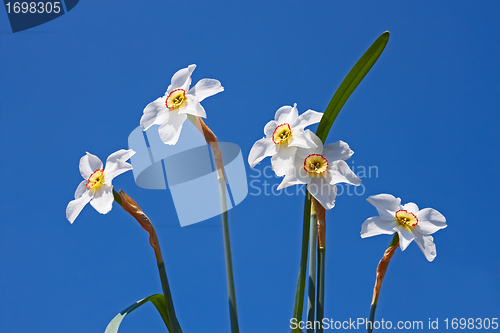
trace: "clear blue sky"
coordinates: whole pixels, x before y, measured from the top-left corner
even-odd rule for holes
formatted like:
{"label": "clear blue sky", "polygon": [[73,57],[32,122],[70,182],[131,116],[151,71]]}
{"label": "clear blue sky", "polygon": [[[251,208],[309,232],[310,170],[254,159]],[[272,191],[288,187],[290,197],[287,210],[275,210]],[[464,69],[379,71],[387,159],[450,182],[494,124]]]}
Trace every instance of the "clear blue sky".
{"label": "clear blue sky", "polygon": [[[376,265],[392,237],[359,238],[362,221],[377,214],[365,197],[385,192],[439,211],[446,216],[449,227],[434,234],[438,256],[429,264],[415,243],[393,257],[380,297],[377,318],[393,321],[480,317],[500,317],[499,200],[499,114],[500,4],[496,1],[348,1],[81,1],[72,11],[51,22],[17,34],[11,32],[5,10],[0,9],[0,175],[1,179],[0,268],[0,331],[10,333],[104,332],[107,323],[130,303],[161,290],[153,252],[141,227],[116,204],[108,215],[101,215],[88,205],[72,226],[65,218],[65,209],[81,179],[77,163],[86,150],[104,159],[111,153],[126,146],[129,133],[138,126],[144,106],[164,93],[174,72],[195,62],[194,82],[206,77],[220,79],[226,91],[204,101],[208,124],[221,140],[239,144],[246,160],[252,144],[263,136],[263,127],[280,106],[298,103],[299,113],[309,109],[322,111],[355,61],[381,33],[389,29],[392,38],[380,59],[348,101],[331,130],[327,142],[346,140],[355,152],[349,165],[378,167],[378,177],[364,178],[365,194],[358,196],[340,195],[335,208],[327,214],[326,317],[341,320],[368,316]],[[299,264],[303,201],[302,195],[260,196],[250,195],[229,214],[239,317],[241,333],[288,332]],[[220,217],[193,227],[180,228],[169,191],[144,190],[135,185],[131,171],[115,179],[114,184],[136,200],[157,226],[178,317],[184,332],[229,333],[229,323]],[[163,324],[151,303],[137,310],[124,320],[120,332],[162,332]],[[256,167],[259,171],[270,165],[269,158]],[[257,172],[247,168],[250,181]],[[278,184],[280,179],[270,178],[269,184]]]}

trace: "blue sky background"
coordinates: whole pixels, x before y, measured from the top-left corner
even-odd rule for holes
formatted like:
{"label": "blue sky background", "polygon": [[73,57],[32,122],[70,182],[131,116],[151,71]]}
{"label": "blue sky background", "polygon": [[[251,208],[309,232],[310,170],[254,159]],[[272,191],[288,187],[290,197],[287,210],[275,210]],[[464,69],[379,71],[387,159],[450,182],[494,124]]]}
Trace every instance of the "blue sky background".
{"label": "blue sky background", "polygon": [[[388,29],[392,36],[382,56],[345,105],[326,142],[345,140],[355,152],[349,165],[378,167],[378,175],[363,179],[364,195],[339,195],[336,207],[327,214],[326,302],[324,316],[338,320],[368,316],[377,264],[392,237],[359,238],[362,221],[378,213],[365,199],[370,195],[389,192],[409,202],[439,210],[447,219],[449,227],[434,234],[439,256],[430,264],[415,243],[394,255],[382,289],[376,318],[394,321],[440,319],[440,332],[445,318],[500,318],[499,200],[499,70],[500,4],[496,1],[251,1],[122,1],[82,1],[70,12],[52,22],[12,35],[5,10],[0,9],[0,166],[1,174],[0,273],[0,332],[102,332],[116,314],[135,301],[161,290],[155,260],[145,230],[116,204],[108,215],[100,215],[88,204],[72,226],[65,218],[65,209],[81,179],[77,164],[86,150],[105,160],[110,153],[127,146],[128,134],[137,127],[144,107],[165,92],[174,72],[192,63],[198,64],[192,79],[215,78],[221,81],[226,91],[202,102],[208,114],[207,123],[221,140],[239,144],[245,160],[254,142],[263,136],[263,128],[280,106],[298,103],[299,112],[325,109],[333,93],[354,63],[380,34]],[[302,224],[303,195],[259,195],[250,187],[250,195],[229,213],[235,278],[241,332],[288,332],[298,273]],[[135,185],[131,171],[114,180],[114,186],[134,198],[157,226],[178,317],[184,332],[230,332],[220,217],[192,227],[180,228],[169,191],[144,190]],[[163,332],[165,326],[150,303],[124,319],[120,332]],[[268,158],[255,168],[261,171],[271,163]],[[247,167],[249,181],[259,173]],[[279,178],[257,179],[278,185]]]}

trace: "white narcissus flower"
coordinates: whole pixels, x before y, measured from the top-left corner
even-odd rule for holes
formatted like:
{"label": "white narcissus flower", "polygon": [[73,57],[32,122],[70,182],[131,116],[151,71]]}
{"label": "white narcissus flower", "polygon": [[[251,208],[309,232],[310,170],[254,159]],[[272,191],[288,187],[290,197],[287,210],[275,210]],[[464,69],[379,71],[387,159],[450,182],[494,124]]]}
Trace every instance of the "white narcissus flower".
{"label": "white narcissus flower", "polygon": [[340,141],[327,145],[323,147],[322,141],[312,132],[306,133],[318,147],[310,149],[297,149],[297,153],[292,165],[288,170],[281,184],[279,185],[278,190],[296,184],[307,184],[307,189],[325,209],[330,209],[334,207],[337,190],[336,183],[347,183],[353,185],[360,185],[361,181],[354,172],[350,169],[345,160],[351,157],[354,152],[349,147],[347,143]]}
{"label": "white narcissus flower", "polygon": [[85,205],[89,202],[100,214],[106,214],[111,210],[114,199],[113,193],[112,180],[117,176],[127,171],[132,169],[132,165],[125,161],[136,153],[132,149],[126,150],[122,149],[108,156],[106,161],[106,165],[104,169],[101,161],[98,157],[87,152],[80,160],[79,167],[81,175],[84,179],[77,188],[75,194],[75,200],[73,200],[67,205],[66,216],[70,223],[73,223]]}
{"label": "white narcissus flower", "polygon": [[206,118],[206,113],[203,107],[200,103],[207,97],[214,95],[224,90],[219,81],[214,79],[201,79],[193,88],[189,89],[191,84],[191,74],[197,66],[193,64],[176,72],[172,78],[165,95],[148,104],[143,111],[143,115],[140,121],[140,125],[143,131],[145,131],[154,124],[159,125],[159,135],[161,139],[165,144],[174,145],[177,143],[183,124],[189,114],[199,117]]}
{"label": "white narcissus flower", "polygon": [[316,144],[307,136],[304,128],[312,124],[318,123],[321,119],[323,113],[309,110],[299,116],[296,104],[293,106],[284,106],[277,110],[275,115],[275,119],[267,123],[264,129],[264,133],[266,137],[259,140],[254,144],[249,154],[248,161],[249,165],[253,167],[258,164],[261,160],[268,156],[272,156],[271,161],[273,169],[278,176],[284,176],[288,168],[293,162],[297,148],[317,148]]}
{"label": "white narcissus flower", "polygon": [[362,226],[361,237],[363,238],[383,234],[391,234],[398,233],[401,250],[405,250],[414,239],[424,254],[428,261],[433,261],[436,256],[436,248],[431,235],[435,232],[446,227],[446,219],[441,213],[436,210],[431,208],[427,208],[420,210],[416,204],[411,202],[401,206],[401,199],[388,194],[379,194],[367,198],[367,201],[371,203],[377,209],[379,216],[372,217],[366,220]]}

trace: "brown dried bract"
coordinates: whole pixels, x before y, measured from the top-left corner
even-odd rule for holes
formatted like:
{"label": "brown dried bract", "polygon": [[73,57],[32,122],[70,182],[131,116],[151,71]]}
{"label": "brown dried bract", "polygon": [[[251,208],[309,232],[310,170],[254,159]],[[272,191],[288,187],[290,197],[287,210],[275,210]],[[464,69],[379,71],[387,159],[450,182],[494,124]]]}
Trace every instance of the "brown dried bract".
{"label": "brown dried bract", "polygon": [[312,198],[312,199],[315,211],[316,211],[317,223],[318,246],[320,249],[324,249],[326,240],[325,241],[326,235],[326,222],[325,217],[326,211],[324,207],[313,197]]}
{"label": "brown dried bract", "polygon": [[399,242],[394,246],[392,246],[387,249],[384,254],[382,259],[381,259],[377,268],[376,275],[376,281],[373,293],[372,304],[372,305],[377,303],[378,298],[384,277],[388,267],[388,265],[395,251],[399,246]]}
{"label": "brown dried bract", "polygon": [[163,263],[163,261],[161,253],[158,239],[154,228],[150,220],[144,212],[140,208],[134,200],[121,190],[119,192],[122,202],[122,207],[137,220],[140,224],[150,235],[149,240],[151,245],[154,249],[158,264]]}
{"label": "brown dried bract", "polygon": [[202,131],[206,141],[210,146],[212,150],[216,168],[217,172],[219,178],[223,177],[223,161],[221,152],[218,144],[218,140],[216,136],[213,132],[204,122],[201,117],[197,117],[197,119],[200,123]]}

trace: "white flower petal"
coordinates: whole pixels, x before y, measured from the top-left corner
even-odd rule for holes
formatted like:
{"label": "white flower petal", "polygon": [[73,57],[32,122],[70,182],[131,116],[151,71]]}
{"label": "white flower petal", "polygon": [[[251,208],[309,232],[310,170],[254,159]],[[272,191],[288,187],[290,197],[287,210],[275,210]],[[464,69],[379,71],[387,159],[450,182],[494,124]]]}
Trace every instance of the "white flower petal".
{"label": "white flower petal", "polygon": [[309,130],[305,130],[304,132],[307,139],[312,142],[318,147],[314,148],[307,148],[309,149],[298,148],[297,152],[297,156],[304,159],[308,156],[312,154],[322,154],[323,150],[323,144],[321,140],[314,133]]}
{"label": "white flower petal", "polygon": [[304,130],[297,128],[296,129],[292,129],[292,140],[289,144],[290,147],[297,147],[305,149],[312,149],[317,148],[317,145],[311,140],[310,136],[306,135]]}
{"label": "white flower petal", "polygon": [[306,182],[305,182],[300,179],[296,177],[292,174],[288,174],[290,175],[285,175],[284,179],[282,181],[278,187],[277,190],[280,190],[287,187],[295,185],[306,184]]}
{"label": "white flower petal", "polygon": [[357,186],[361,184],[361,179],[357,177],[357,176],[349,167],[346,162],[342,160],[337,161],[329,162],[328,167],[328,171],[327,169],[328,175],[327,180],[329,184],[346,183]]}
{"label": "white flower petal", "polygon": [[289,123],[287,124],[292,125],[298,117],[298,111],[296,107],[295,103],[293,107],[289,106],[284,106],[277,110],[276,114],[275,115],[275,120],[278,125],[284,124],[285,123]]}
{"label": "white flower petal", "polygon": [[79,165],[79,169],[81,174],[84,179],[88,179],[92,173],[93,173],[97,170],[103,168],[103,165],[100,159],[96,156],[87,152],[80,160]]}
{"label": "white flower petal", "polygon": [[433,241],[433,237],[429,235],[424,235],[418,232],[414,232],[415,236],[415,241],[418,245],[424,254],[426,258],[429,262],[432,262],[435,258],[437,254],[436,249],[436,247]]}
{"label": "white flower petal", "polygon": [[413,240],[414,238],[414,234],[408,227],[397,224],[396,227],[399,236],[399,240],[400,246],[402,251],[404,251],[407,247]]}
{"label": "white flower petal", "polygon": [[420,219],[429,221],[435,224],[446,225],[446,220],[444,216],[438,211],[434,209],[430,208],[424,208],[417,213],[417,217],[420,221]]}
{"label": "white flower petal", "polygon": [[330,210],[335,206],[335,200],[337,193],[337,186],[328,184],[323,178],[312,178],[310,183],[306,186],[309,191],[324,208]]}
{"label": "white flower petal", "polygon": [[85,180],[84,180],[80,183],[75,192],[75,199],[77,199],[81,197],[87,190],[86,186],[88,183],[88,179],[87,179]]}
{"label": "white flower petal", "polygon": [[293,167],[288,169],[288,171],[280,185],[278,186],[278,190],[292,185],[303,184],[308,184],[311,182],[311,178],[308,173],[304,169],[304,160],[300,158],[295,157],[293,163]]}
{"label": "white flower petal", "polygon": [[384,219],[379,216],[369,218],[363,223],[361,233],[361,237],[364,238],[382,234],[394,234],[397,223],[394,219],[390,220]]}
{"label": "white flower petal", "polygon": [[312,124],[319,123],[323,115],[323,113],[317,112],[312,110],[308,110],[302,114],[298,117],[299,121],[295,126],[296,126],[303,129],[308,126]]}
{"label": "white flower petal", "polygon": [[272,138],[272,136],[278,125],[276,122],[277,121],[272,120],[265,125],[264,130],[264,134],[265,134],[267,138]]}
{"label": "white flower petal", "polygon": [[112,191],[113,187],[108,185],[104,184],[98,190],[94,195],[94,196],[90,203],[99,213],[103,214],[107,214],[112,208],[113,200],[114,202],[114,197]]}
{"label": "white flower petal", "polygon": [[393,196],[389,194],[378,194],[380,195],[369,196],[366,200],[370,203],[376,208],[378,212],[381,217],[389,219],[391,218],[395,218],[395,212],[401,209],[401,199]]}
{"label": "white flower petal", "polygon": [[145,131],[154,124],[161,125],[168,120],[169,114],[169,110],[166,106],[166,97],[160,97],[146,106],[143,111],[143,114],[140,120],[140,125],[143,131]]}
{"label": "white flower petal", "polygon": [[277,189],[280,190],[287,187],[294,185],[301,184],[308,184],[311,182],[311,178],[308,175],[303,168],[303,159],[295,158],[294,162],[293,167],[288,169],[288,172],[283,180],[280,184]]}
{"label": "white flower petal", "polygon": [[186,95],[187,99],[187,105],[184,107],[179,109],[178,112],[180,114],[190,114],[199,117],[206,118],[206,114],[205,110],[201,104],[199,102],[195,96],[191,95]]}
{"label": "white flower petal", "polygon": [[86,191],[77,199],[70,201],[67,206],[66,211],[66,216],[69,222],[72,224],[84,207],[92,198],[90,191]]}
{"label": "white flower petal", "polygon": [[132,169],[132,165],[126,162],[129,158],[135,154],[135,151],[131,149],[127,150],[122,149],[110,155],[107,159],[104,171],[104,178],[107,185],[112,185],[112,179],[121,174],[127,171]]}
{"label": "white flower petal", "polygon": [[419,210],[418,206],[414,203],[410,202],[411,203],[404,204],[402,208],[407,211],[416,215],[418,214]]}
{"label": "white flower petal", "polygon": [[278,146],[277,149],[276,154],[272,157],[271,161],[273,169],[277,175],[281,177],[288,173],[289,169],[293,168],[297,148],[293,147]]}
{"label": "white flower petal", "polygon": [[159,134],[160,138],[165,144],[174,145],[176,144],[180,135],[183,123],[187,118],[187,114],[181,114],[175,111],[172,111],[169,117],[169,121],[161,126],[159,128]]}
{"label": "white flower petal", "polygon": [[167,91],[165,95],[167,96],[174,90],[179,89],[183,89],[187,91],[191,83],[191,75],[194,70],[197,66],[193,64],[191,65],[190,65],[186,68],[181,69],[174,74],[171,80],[171,84],[168,87]]}
{"label": "white flower petal", "polygon": [[430,208],[426,208],[421,210],[417,213],[418,223],[416,227],[424,235],[429,235],[441,229],[446,228],[446,219],[441,213],[434,209]]}
{"label": "white flower petal", "polygon": [[203,101],[207,97],[214,95],[220,92],[224,91],[224,89],[219,81],[214,79],[203,79],[198,81],[196,85],[189,90],[189,94],[196,96],[199,102]]}
{"label": "white flower petal", "polygon": [[[436,248],[433,239],[430,235],[438,230],[446,227],[446,221],[443,215],[437,211],[431,208],[426,208],[420,211],[416,204],[411,202],[401,206],[400,199],[388,194],[381,194],[372,196],[367,199],[370,203],[376,207],[380,215],[383,220],[392,220],[398,233],[401,250],[405,250],[414,239],[428,260],[431,261],[436,257]],[[413,227],[408,227],[397,222],[395,218],[395,212],[401,209],[403,209],[416,215],[419,223]]]}
{"label": "white flower petal", "polygon": [[166,108],[164,109],[159,111],[154,122],[155,125],[161,125],[167,122],[168,122],[169,117],[171,112],[170,111],[170,110]]}
{"label": "white flower petal", "polygon": [[262,138],[255,143],[251,149],[248,158],[248,163],[252,168],[265,158],[265,157],[274,155],[277,151],[276,146],[272,140],[268,138]]}
{"label": "white flower petal", "polygon": [[342,160],[346,160],[351,157],[354,153],[349,147],[347,143],[340,140],[334,143],[329,144],[324,146],[323,151],[323,156],[329,161]]}

